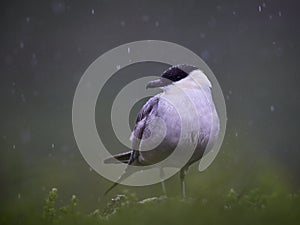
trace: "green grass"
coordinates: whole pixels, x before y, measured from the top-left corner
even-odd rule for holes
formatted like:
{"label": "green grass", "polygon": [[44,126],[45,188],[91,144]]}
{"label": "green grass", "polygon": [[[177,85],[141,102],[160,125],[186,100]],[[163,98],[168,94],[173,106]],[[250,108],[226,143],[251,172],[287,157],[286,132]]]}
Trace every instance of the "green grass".
{"label": "green grass", "polygon": [[[201,225],[236,225],[277,225],[296,225],[300,224],[300,193],[295,185],[290,181],[288,172],[283,169],[278,163],[272,163],[262,156],[259,163],[256,158],[245,157],[228,151],[219,155],[214,163],[203,173],[197,172],[197,166],[193,166],[186,177],[188,199],[184,200],[180,197],[179,179],[177,176],[170,179],[166,182],[168,198],[159,197],[162,194],[160,184],[144,187],[125,187],[120,185],[105,197],[102,196],[104,190],[112,184],[100,178],[96,173],[92,173],[86,168],[84,163],[71,166],[75,169],[71,171],[64,170],[58,166],[54,166],[55,160],[49,164],[51,170],[47,171],[47,164],[43,165],[44,170],[33,169],[36,175],[22,183],[26,188],[18,199],[18,185],[12,186],[10,193],[15,195],[7,196],[5,201],[1,202],[0,213],[0,225],[6,225],[18,224],[25,225],[38,224],[55,225],[82,224],[87,225],[100,224],[163,225],[167,224],[176,225],[194,224]],[[46,186],[46,191],[41,191],[41,185]]]}
{"label": "green grass", "polygon": [[242,194],[233,189],[223,193],[218,193],[213,196],[198,198],[183,199],[174,197],[167,198],[155,197],[147,199],[139,200],[135,194],[129,193],[120,194],[111,199],[103,209],[96,209],[92,212],[88,214],[82,213],[78,210],[78,200],[76,196],[72,196],[69,205],[62,207],[55,206],[55,202],[57,197],[57,189],[52,189],[46,199],[41,223],[54,224],[167,224],[266,224],[298,224],[300,217],[300,193],[289,194],[280,190],[275,191],[271,193],[263,193],[258,189],[254,189]]}

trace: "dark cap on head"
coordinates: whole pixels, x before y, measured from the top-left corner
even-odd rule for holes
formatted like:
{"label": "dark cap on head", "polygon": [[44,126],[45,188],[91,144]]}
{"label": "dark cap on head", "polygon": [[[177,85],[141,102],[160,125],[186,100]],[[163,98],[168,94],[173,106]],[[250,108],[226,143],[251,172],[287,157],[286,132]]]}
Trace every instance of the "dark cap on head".
{"label": "dark cap on head", "polygon": [[176,65],[169,68],[165,71],[162,73],[161,77],[172,81],[175,82],[180,80],[188,76],[191,71],[199,69],[197,67],[185,64],[179,64],[181,65]]}
{"label": "dark cap on head", "polygon": [[163,87],[167,86],[188,76],[190,72],[191,72],[198,69],[199,68],[190,65],[184,64],[179,64],[181,65],[176,65],[169,68],[161,74],[161,78],[150,82],[147,84],[146,88],[150,88]]}

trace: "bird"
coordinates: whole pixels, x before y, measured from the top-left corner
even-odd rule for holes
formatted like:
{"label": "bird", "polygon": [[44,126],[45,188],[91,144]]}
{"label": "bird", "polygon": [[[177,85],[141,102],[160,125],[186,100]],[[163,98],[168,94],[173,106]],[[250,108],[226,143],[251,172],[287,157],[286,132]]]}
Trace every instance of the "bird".
{"label": "bird", "polygon": [[[119,178],[105,193],[105,195],[109,192],[122,181],[139,170],[138,166],[152,165],[163,160],[173,152],[177,145],[182,131],[182,123],[190,124],[197,122],[197,126],[192,127],[191,133],[183,134],[187,141],[195,146],[194,151],[188,161],[179,171],[182,198],[186,198],[185,176],[190,166],[201,159],[205,153],[210,151],[218,139],[220,128],[220,123],[218,114],[212,96],[212,84],[203,71],[195,66],[186,64],[178,64],[170,67],[161,74],[159,79],[151,81],[146,85],[146,88],[160,88],[162,92],[150,98],[143,106],[138,114],[135,125],[132,131],[130,138],[132,145],[132,150],[127,152],[120,153],[104,160],[105,164],[114,163],[124,163],[130,165],[134,165],[135,170],[128,166]],[[144,141],[152,135],[160,136],[161,134],[156,135],[161,129],[160,122],[163,121],[166,128],[165,134],[160,143],[156,143],[157,137],[149,141]],[[160,170],[162,189],[166,196],[166,190],[163,177],[164,175],[163,168],[159,168]],[[187,102],[187,95],[197,113],[191,113],[192,110]],[[185,109],[183,115],[178,115],[178,110],[176,108]],[[170,166],[177,167],[176,159]],[[156,146],[149,150],[149,143]],[[168,99],[171,99],[177,105],[175,106]]]}

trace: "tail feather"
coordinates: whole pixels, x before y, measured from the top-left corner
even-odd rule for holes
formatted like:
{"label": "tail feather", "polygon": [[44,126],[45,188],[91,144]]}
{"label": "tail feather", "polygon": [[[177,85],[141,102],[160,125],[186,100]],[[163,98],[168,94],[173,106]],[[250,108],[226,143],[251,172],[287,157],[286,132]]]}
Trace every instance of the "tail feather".
{"label": "tail feather", "polygon": [[[132,153],[133,152],[129,151],[127,152],[121,153],[114,155],[113,156],[113,157],[108,158],[104,160],[105,165],[106,164],[110,164],[115,163],[113,164],[120,163],[124,163],[128,164]],[[116,160],[117,158],[117,162]]]}
{"label": "tail feather", "polygon": [[106,196],[112,189],[118,185],[118,183],[116,182],[106,190],[103,195]]}
{"label": "tail feather", "polygon": [[119,179],[104,192],[104,196],[106,195],[114,188],[120,183],[136,171],[136,170],[131,167],[127,167],[127,168],[119,178]]}
{"label": "tail feather", "polygon": [[[126,152],[114,155],[112,155],[114,156],[104,160],[105,165],[106,164],[113,163],[115,164],[118,163],[122,163],[131,164],[130,160],[131,162],[132,151],[127,151],[129,152]],[[104,196],[108,193],[121,182],[131,175],[134,171],[129,167],[127,167],[126,169],[116,182],[105,191]]]}
{"label": "tail feather", "polygon": [[[130,165],[137,159],[138,155],[138,151],[130,151],[128,152],[122,153],[115,155],[112,157],[105,160],[104,159],[104,163],[126,163],[129,165]],[[124,180],[128,177],[134,173],[138,170],[136,167],[127,167],[123,173],[115,183],[105,191],[104,196],[108,193],[115,187]],[[114,160],[117,159],[118,161]]]}

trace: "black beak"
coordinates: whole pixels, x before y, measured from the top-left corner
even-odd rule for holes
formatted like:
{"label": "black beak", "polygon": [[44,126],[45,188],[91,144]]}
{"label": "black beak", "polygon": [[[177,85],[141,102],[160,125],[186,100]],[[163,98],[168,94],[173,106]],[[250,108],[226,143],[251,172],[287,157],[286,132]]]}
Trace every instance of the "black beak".
{"label": "black beak", "polygon": [[163,87],[168,85],[172,83],[172,81],[168,79],[164,78],[162,78],[155,80],[151,81],[146,85],[146,89],[151,88]]}

